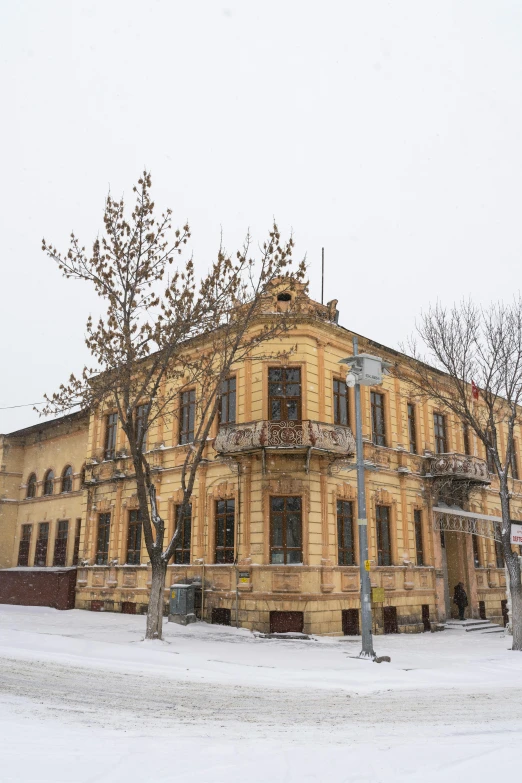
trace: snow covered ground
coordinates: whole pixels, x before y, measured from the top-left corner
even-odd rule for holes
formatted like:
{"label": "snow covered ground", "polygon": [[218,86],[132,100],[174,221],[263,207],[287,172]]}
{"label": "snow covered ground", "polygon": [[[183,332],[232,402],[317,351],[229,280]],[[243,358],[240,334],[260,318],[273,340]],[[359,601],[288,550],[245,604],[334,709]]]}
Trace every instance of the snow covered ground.
{"label": "snow covered ground", "polygon": [[261,639],[243,630],[198,624],[185,628],[165,623],[165,642],[143,642],[144,617],[0,605],[0,780],[4,783],[134,783],[216,783],[343,782],[446,781],[489,781],[519,770],[522,741],[522,653],[510,652],[508,637],[459,632],[375,638],[376,652],[391,655],[392,662],[379,665],[354,659],[360,644],[348,639],[323,638],[304,642]]}

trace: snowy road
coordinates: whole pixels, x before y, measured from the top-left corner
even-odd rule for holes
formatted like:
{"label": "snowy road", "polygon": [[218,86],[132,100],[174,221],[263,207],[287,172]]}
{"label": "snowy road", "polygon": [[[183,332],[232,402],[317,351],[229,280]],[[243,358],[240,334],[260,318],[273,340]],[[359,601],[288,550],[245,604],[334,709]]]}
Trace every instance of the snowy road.
{"label": "snowy road", "polygon": [[511,721],[522,722],[522,682],[517,687],[496,689],[485,687],[478,691],[467,692],[460,689],[414,690],[385,690],[367,694],[348,693],[342,690],[264,688],[212,683],[178,682],[149,674],[122,673],[108,671],[103,674],[89,668],[45,662],[1,658],[0,696],[21,697],[37,701],[33,708],[42,716],[65,716],[84,724],[131,730],[145,725],[152,730],[157,726],[167,729],[180,725],[213,723],[241,725],[246,736],[256,729],[265,735],[267,727],[290,728],[313,728],[315,732],[327,736],[341,727],[382,726],[405,724],[408,729],[412,724],[483,726],[505,721],[508,713]]}
{"label": "snowy road", "polygon": [[198,624],[186,629],[167,625],[164,644],[142,642],[143,618],[0,606],[0,780],[4,783],[182,783],[206,783],[327,781],[332,783],[413,781],[459,783],[472,777],[478,783],[518,770],[522,733],[522,655],[508,651],[506,638],[446,634],[386,637],[376,640],[379,652],[391,654],[392,663],[378,665],[351,658],[359,645],[341,640],[282,642],[258,639],[244,631]]}

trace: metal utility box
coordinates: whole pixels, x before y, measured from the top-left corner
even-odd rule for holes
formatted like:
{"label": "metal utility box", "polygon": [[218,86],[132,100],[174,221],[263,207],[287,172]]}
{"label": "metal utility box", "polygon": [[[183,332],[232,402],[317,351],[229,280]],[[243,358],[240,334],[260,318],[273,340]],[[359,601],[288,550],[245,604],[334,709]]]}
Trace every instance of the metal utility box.
{"label": "metal utility box", "polygon": [[379,357],[364,353],[341,360],[339,363],[347,364],[357,378],[357,382],[364,386],[370,386],[382,384],[383,369],[386,374],[389,363],[383,360]]}
{"label": "metal utility box", "polygon": [[195,584],[175,584],[170,586],[169,609],[169,614],[168,621],[184,625],[191,623],[196,621],[195,608]]}

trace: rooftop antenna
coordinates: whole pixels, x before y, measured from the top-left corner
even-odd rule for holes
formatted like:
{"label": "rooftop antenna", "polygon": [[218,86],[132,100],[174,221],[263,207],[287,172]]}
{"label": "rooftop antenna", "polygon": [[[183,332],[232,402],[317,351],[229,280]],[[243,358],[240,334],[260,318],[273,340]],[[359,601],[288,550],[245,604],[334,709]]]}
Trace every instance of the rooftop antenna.
{"label": "rooftop antenna", "polygon": [[324,304],[324,247],[322,247],[322,271],[321,292],[321,304]]}

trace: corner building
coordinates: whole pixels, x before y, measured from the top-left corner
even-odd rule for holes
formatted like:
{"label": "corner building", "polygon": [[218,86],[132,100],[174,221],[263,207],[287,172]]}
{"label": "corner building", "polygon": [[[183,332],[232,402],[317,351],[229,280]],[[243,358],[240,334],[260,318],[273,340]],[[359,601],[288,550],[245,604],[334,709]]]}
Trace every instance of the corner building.
{"label": "corner building", "polygon": [[[345,386],[346,368],[338,361],[353,353],[352,333],[339,325],[335,301],[324,306],[297,292],[295,327],[261,352],[287,357],[271,360],[254,355],[237,366],[222,389],[219,421],[215,422],[196,481],[190,514],[184,519],[181,539],[167,573],[167,585],[188,580],[201,586],[199,615],[209,621],[235,624],[261,631],[303,631],[318,634],[358,633],[360,608],[354,428],[354,393]],[[373,588],[375,632],[419,632],[454,614],[453,586],[463,580],[470,603],[467,616],[484,616],[502,623],[506,598],[505,572],[494,526],[500,514],[496,479],[489,471],[483,446],[450,413],[413,398],[406,384],[387,376],[382,387],[362,387],[363,426],[371,583]],[[0,506],[8,516],[10,532],[0,545],[6,566],[20,564],[29,569],[51,565],[61,517],[81,520],[77,548],[69,531],[65,563],[72,566],[77,560],[76,607],[84,609],[135,613],[146,611],[151,573],[141,528],[131,462],[115,411],[106,409],[73,422],[77,434],[73,440],[70,416],[49,424],[45,435],[28,431],[5,436],[2,475],[10,487]],[[198,387],[181,395],[179,413],[156,423],[147,435],[147,453],[156,482],[159,507],[172,535],[177,505],[181,500],[180,469],[192,439]],[[359,350],[399,363],[401,355],[359,335]],[[60,508],[64,463],[73,464],[73,494],[66,497],[71,509]],[[522,519],[521,488],[515,463],[512,502],[513,518]],[[288,307],[289,294],[275,291],[265,304],[269,313]],[[37,554],[41,525],[48,521],[49,542],[45,562]],[[45,470],[53,466],[59,502],[46,495]],[[30,543],[24,543],[30,525]]]}
{"label": "corner building", "polygon": [[[301,630],[317,634],[358,633],[360,608],[356,493],[353,390],[347,390],[341,359],[352,353],[352,333],[337,324],[336,302],[324,306],[299,293],[295,327],[262,353],[288,351],[284,360],[268,360],[254,356],[239,364],[223,389],[220,421],[216,422],[195,487],[190,515],[183,522],[183,535],[168,572],[167,585],[186,580],[204,585],[200,611],[202,618],[263,631]],[[367,508],[372,587],[383,589],[374,591],[375,632],[418,632],[453,614],[452,591],[458,580],[465,583],[470,602],[469,616],[484,615],[501,622],[505,600],[505,574],[492,518],[499,515],[499,502],[481,444],[451,414],[412,399],[405,384],[387,376],[382,387],[362,389]],[[134,612],[146,610],[150,575],[125,441],[113,411],[104,410],[91,417],[84,494],[85,525],[80,548],[83,565],[78,570],[76,604],[79,608]],[[180,416],[161,423],[148,433],[148,454],[155,476],[160,509],[172,534],[177,505],[181,500],[179,473],[189,442],[198,388],[180,399]],[[367,339],[359,337],[359,350],[400,362],[400,355]],[[287,307],[288,294],[275,294],[267,309]],[[513,508],[520,508],[520,481],[514,480]]]}

